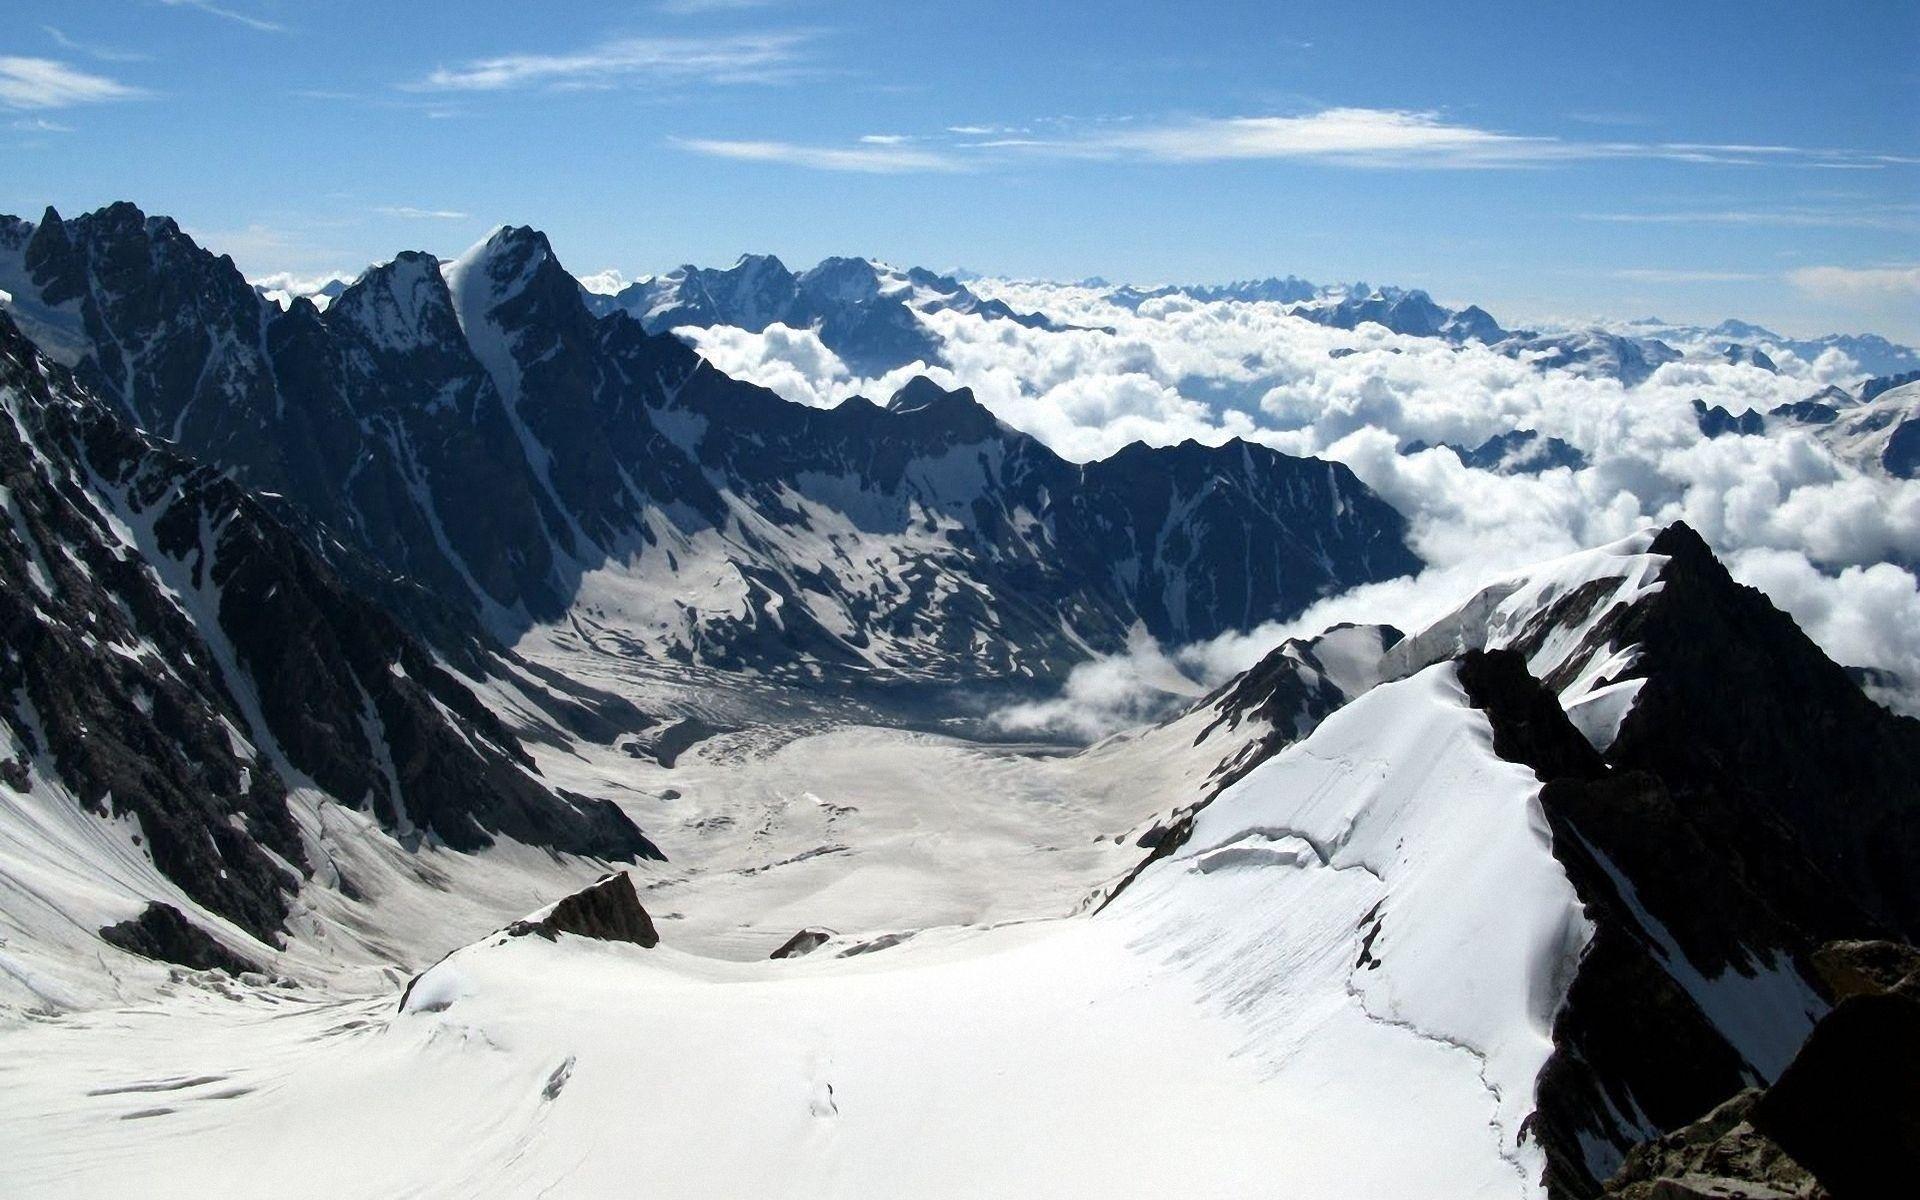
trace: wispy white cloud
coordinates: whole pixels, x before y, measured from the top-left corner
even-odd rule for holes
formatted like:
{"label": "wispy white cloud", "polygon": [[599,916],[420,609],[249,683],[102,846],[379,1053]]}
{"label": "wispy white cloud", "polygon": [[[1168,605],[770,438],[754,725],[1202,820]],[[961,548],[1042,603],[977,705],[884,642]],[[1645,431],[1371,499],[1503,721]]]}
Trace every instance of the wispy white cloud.
{"label": "wispy white cloud", "polygon": [[1833,301],[1864,301],[1871,302],[1920,301],[1920,265],[1893,265],[1857,268],[1834,266],[1817,266],[1793,270],[1787,278],[1797,288],[1813,297]]}
{"label": "wispy white cloud", "polygon": [[876,174],[896,174],[963,171],[968,164],[948,154],[900,145],[871,144],[849,147],[806,145],[777,141],[705,139],[675,139],[674,144],[694,153],[733,160],[784,164],[819,170]]}
{"label": "wispy white cloud", "polygon": [[53,109],[83,104],[142,98],[151,93],[103,76],[80,70],[60,61],[31,57],[0,56],[0,107],[19,109]]}
{"label": "wispy white cloud", "polygon": [[743,84],[784,82],[800,73],[800,49],[809,35],[790,32],[716,37],[615,38],[569,54],[508,54],[437,69],[421,79],[402,86],[414,91],[494,91],[521,88],[604,88],[641,83],[678,83]]}
{"label": "wispy white cloud", "polygon": [[66,51],[82,54],[99,61],[128,63],[150,61],[151,56],[147,54],[121,50],[96,43],[74,39],[57,27],[46,25],[41,28],[55,44]]}
{"label": "wispy white cloud", "polygon": [[222,6],[209,0],[160,0],[161,4],[171,7],[189,8],[263,32],[284,32],[285,26],[240,10]]}
{"label": "wispy white cloud", "polygon": [[741,11],[769,7],[781,0],[657,0],[654,10],[671,15],[697,15],[718,12]]}
{"label": "wispy white cloud", "polygon": [[1647,268],[1630,268],[1611,271],[1612,277],[1628,281],[1652,283],[1702,283],[1751,281],[1770,278],[1767,274],[1743,271]]}
{"label": "wispy white cloud", "polygon": [[860,136],[859,141],[864,144],[886,146],[902,145],[917,140],[912,135],[894,134],[871,134]]}
{"label": "wispy white cloud", "polygon": [[1896,230],[1920,229],[1920,205],[1850,205],[1840,207],[1790,206],[1761,208],[1600,212],[1581,214],[1584,220],[1634,224],[1707,224],[1796,228],[1851,228]]}
{"label": "wispy white cloud", "polygon": [[380,206],[374,210],[383,215],[408,219],[461,220],[469,219],[470,214],[460,211],[440,209],[433,209],[403,205],[401,206]]}
{"label": "wispy white cloud", "polygon": [[16,119],[10,123],[10,128],[18,132],[61,134],[74,132],[73,127],[41,118],[36,117]]}
{"label": "wispy white cloud", "polygon": [[1321,159],[1367,166],[1414,165],[1447,166],[1510,164],[1563,155],[1562,144],[1552,139],[1514,135],[1448,122],[1435,113],[1359,108],[1332,108],[1308,115],[1201,118],[1173,124],[1110,130],[1088,137],[1045,144],[1062,152],[1137,157],[1171,163],[1269,159]]}
{"label": "wispy white cloud", "polygon": [[1782,165],[1876,169],[1920,161],[1903,156],[1832,149],[1744,143],[1598,141],[1510,132],[1463,123],[1432,111],[1337,106],[1303,114],[1189,118],[1168,122],[1112,116],[1095,122],[1049,122],[1066,128],[1092,126],[1091,130],[1048,137],[1006,137],[1027,131],[981,124],[949,125],[948,134],[995,139],[965,144],[970,150],[1019,149],[1030,155],[1175,163],[1295,160],[1380,168],[1469,168],[1533,166],[1611,159],[1642,159],[1725,165]]}

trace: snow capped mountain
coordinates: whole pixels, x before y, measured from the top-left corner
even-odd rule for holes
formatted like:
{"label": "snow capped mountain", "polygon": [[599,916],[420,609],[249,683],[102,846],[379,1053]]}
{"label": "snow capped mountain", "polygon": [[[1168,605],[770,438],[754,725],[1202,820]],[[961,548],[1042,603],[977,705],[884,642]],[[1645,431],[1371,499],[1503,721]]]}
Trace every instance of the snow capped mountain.
{"label": "snow capped mountain", "polygon": [[[10,916],[52,910],[83,938],[151,900],[242,940],[272,944],[302,919],[301,889],[316,876],[348,894],[357,886],[331,859],[320,832],[323,808],[366,813],[370,833],[473,851],[501,837],[569,853],[628,860],[657,851],[617,807],[546,784],[517,737],[477,699],[471,686],[344,583],[258,501],[228,479],[131,430],[39,353],[0,314],[0,452],[9,520],[0,545],[8,651],[0,667],[0,740],[8,793],[0,882]],[[550,728],[644,722],[632,707],[575,686],[551,690]],[[552,689],[509,661],[476,650],[471,659],[525,695]],[[36,989],[31,973],[10,978],[10,1000]]]}
{"label": "snow capped mountain", "polygon": [[1693,345],[1719,345],[1739,357],[1729,361],[1741,361],[1756,354],[1770,362],[1784,351],[1810,363],[1833,350],[1855,363],[1857,370],[1871,376],[1889,375],[1920,369],[1920,351],[1892,342],[1877,334],[1829,334],[1814,338],[1791,338],[1757,324],[1731,319],[1710,328],[1671,324],[1650,318],[1630,323],[1633,334]]}
{"label": "snow capped mountain", "polygon": [[876,375],[917,362],[932,366],[945,364],[938,338],[918,318],[926,312],[958,312],[1038,327],[1052,327],[1044,316],[1017,313],[999,301],[983,300],[958,281],[917,267],[903,272],[876,260],[844,257],[829,258],[796,275],[774,256],[748,254],[726,270],[686,265],[666,275],[644,278],[609,296],[588,292],[587,305],[597,316],[622,311],[638,319],[650,333],[665,333],[677,328],[728,325],[759,333],[774,324],[817,331],[824,345],[862,375]]}
{"label": "snow capped mountain", "polygon": [[[1816,612],[1830,585],[1907,599],[1911,578],[1881,550],[1801,581],[1767,539],[1709,548],[1724,531],[1784,493],[1695,490],[1780,455],[1800,474],[1897,513],[1920,466],[1920,383],[1809,363],[1756,328],[1517,331],[1414,291],[1273,279],[1206,289],[1023,288],[838,257],[796,274],[770,255],[633,282],[576,279],[535,228],[502,225],[454,261],[406,251],[315,297],[254,285],[167,220],[122,206],[0,228],[0,1041],[0,1172],[9,1194],[592,1195],[947,1195],[1653,1196],[1750,1194],[1758,1172],[1800,1194],[1897,1149],[1912,1086],[1873,1067],[1920,1040],[1910,942],[1920,938],[1920,723],[1875,703],[1899,681],[1841,665],[1748,578]],[[1010,394],[1123,422],[1208,382],[1235,387],[1274,423],[1066,458]],[[885,385],[817,408],[729,376],[672,331],[797,329]],[[1603,544],[1494,575],[1448,543],[1475,520],[1515,546]],[[1400,383],[1432,376],[1435,409],[1402,426]]]}
{"label": "snow capped mountain", "polygon": [[[1767,414],[1777,428],[1801,427],[1829,447],[1838,458],[1865,471],[1900,479],[1920,478],[1920,382],[1894,377],[1884,380],[1870,380],[1853,393],[1832,386],[1802,401],[1776,407]],[[1717,408],[1716,427],[1739,423],[1739,433],[1759,433],[1768,428],[1765,417],[1750,412],[1737,419]],[[1703,407],[1703,423],[1708,419]]]}
{"label": "snow capped mountain", "polygon": [[1877,392],[1872,399],[1841,411],[1832,421],[1821,423],[1817,435],[1845,459],[1901,479],[1920,479],[1920,381]]}
{"label": "snow capped mountain", "polygon": [[[121,205],[69,222],[47,220],[22,242],[29,282],[85,336],[80,375],[138,422],[257,487],[281,493],[327,530],[508,640],[651,655],[695,666],[741,666],[798,677],[1043,680],[1092,652],[1121,645],[1135,620],[1158,636],[1190,641],[1286,615],[1334,589],[1415,570],[1400,518],[1341,467],[1249,446],[1144,448],[1080,468],[997,422],[964,392],[945,397],[911,385],[886,409],[861,401],[828,412],[806,409],[720,375],[670,335],[653,336],[623,312],[596,319],[540,233],[503,227],[453,264],[410,252],[361,275],[326,308],[266,305],[226,262],[196,248],[172,223]],[[749,260],[717,282],[695,273],[680,281],[740,304],[790,285],[803,301],[839,296],[871,323],[913,304],[959,303],[938,280],[882,272],[863,260],[833,260],[796,279],[771,260]]]}
{"label": "snow capped mountain", "polygon": [[1477,304],[1454,310],[1435,303],[1425,291],[1362,283],[1318,285],[1292,276],[1219,285],[1184,285],[1147,289],[1099,284],[1108,301],[1136,311],[1145,300],[1181,295],[1195,300],[1275,303],[1304,319],[1327,327],[1352,330],[1369,323],[1406,336],[1441,339],[1456,344],[1481,344],[1548,370],[1564,370],[1589,377],[1614,379],[1629,387],[1643,383],[1665,362],[1710,360],[1777,373],[1777,358],[1786,354],[1811,364],[1830,352],[1845,356],[1855,371],[1875,377],[1920,369],[1920,352],[1876,335],[1827,335],[1814,339],[1792,339],[1750,323],[1731,319],[1711,328],[1670,324],[1655,318],[1541,330],[1508,330]]}

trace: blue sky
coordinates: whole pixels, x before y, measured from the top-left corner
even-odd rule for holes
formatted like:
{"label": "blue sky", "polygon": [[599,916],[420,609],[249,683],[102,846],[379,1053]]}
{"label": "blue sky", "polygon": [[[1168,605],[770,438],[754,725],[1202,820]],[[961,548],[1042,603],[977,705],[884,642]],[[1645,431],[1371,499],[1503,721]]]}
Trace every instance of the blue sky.
{"label": "blue sky", "polygon": [[1795,334],[1864,329],[1920,339],[1920,3],[1564,5],[1035,3],[857,3],[852,0],[655,0],[643,3],[224,0],[14,0],[0,47],[0,209],[35,216],[47,202],[70,213],[123,197],[172,216],[251,273],[349,271],[408,247],[452,254],[503,220],[545,228],[570,268],[638,273],[689,261],[724,264],[743,250],[774,250],[796,267],[835,252],[1017,275],[1192,282],[1281,273],[1426,286],[1443,300],[1480,302],[1505,319],[1656,313],[1671,320],[1760,319]]}

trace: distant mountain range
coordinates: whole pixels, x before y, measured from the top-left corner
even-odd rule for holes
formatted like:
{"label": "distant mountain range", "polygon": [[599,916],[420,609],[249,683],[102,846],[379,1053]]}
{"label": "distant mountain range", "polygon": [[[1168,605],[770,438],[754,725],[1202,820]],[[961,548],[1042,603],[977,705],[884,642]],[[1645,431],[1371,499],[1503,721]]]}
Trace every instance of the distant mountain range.
{"label": "distant mountain range", "polygon": [[[114,1155],[25,1154],[32,1185],[111,1193],[110,1177],[198,1188],[216,1131],[266,1183],[338,1151],[338,1111],[402,1130],[361,1172],[377,1192],[443,1188],[448,1135],[506,1190],[635,1179],[660,1144],[693,1145],[661,1174],[684,1191],[725,1179],[701,1140],[720,1096],[781,1152],[738,1178],[837,1183],[861,1146],[885,1192],[924,1107],[978,1080],[1000,1131],[983,1140],[964,1122],[931,1171],[973,1185],[965,1165],[1099,1093],[1098,1120],[1011,1164],[1023,1193],[1097,1160],[1125,1188],[1139,1160],[1226,1191],[1311,1149],[1343,1188],[1582,1197],[1785,1195],[1868,1195],[1871,1165],[1911,1151],[1920,1002],[1920,721],[1891,712],[1682,522],[1511,573],[1414,632],[1350,623],[1289,640],[1176,716],[1075,751],[951,738],[1004,699],[1062,695],[1142,638],[1188,644],[1298,616],[1318,598],[1419,570],[1404,517],[1342,465],[1251,444],[1144,446],[1076,464],[930,378],[819,410],[724,375],[670,332],[690,325],[800,323],[866,366],[940,350],[928,314],[1046,326],[947,277],[839,258],[796,276],[771,257],[589,293],[533,228],[505,226],[452,262],[409,251],[315,297],[265,295],[169,220],[124,205],[0,227],[0,973],[23,1112]],[[1324,326],[1379,326],[1633,383],[1681,353],[1662,340],[1597,330],[1528,334],[1413,292],[1285,280],[1229,285],[1213,299],[1269,298]],[[1707,438],[1803,431],[1868,472],[1920,474],[1920,376],[1892,374],[1759,412],[1696,404]],[[1075,883],[1003,921],[912,906],[942,870],[976,893],[1028,869]],[[1525,428],[1445,450],[1472,468],[1512,474],[1582,467],[1582,449]],[[1692,354],[1768,371],[1774,343],[1723,328],[1673,338]],[[720,692],[754,695],[757,726],[685,763]],[[581,680],[673,673],[677,721]],[[672,1078],[638,1126],[673,1136],[592,1141],[634,1101],[633,1078]],[[751,895],[707,922],[764,958],[706,959],[687,914]],[[534,910],[524,885],[586,873],[598,883]],[[792,927],[838,893],[863,928]],[[1239,1119],[1231,1172],[1191,1135]],[[70,1010],[147,1002],[136,1020],[64,1020]],[[1266,1144],[1291,1119],[1325,1144]],[[1177,1152],[1151,1153],[1176,1109]],[[629,813],[672,824],[659,846]]]}
{"label": "distant mountain range", "polygon": [[1811,339],[1793,339],[1752,323],[1731,319],[1712,327],[1669,324],[1656,318],[1545,331],[1507,330],[1478,305],[1453,310],[1435,303],[1425,291],[1363,284],[1318,285],[1292,276],[1215,285],[1179,285],[1146,290],[1130,287],[1110,288],[1109,298],[1130,308],[1156,296],[1178,294],[1205,301],[1228,300],[1280,303],[1305,320],[1347,330],[1369,322],[1404,335],[1484,344],[1541,366],[1616,378],[1629,386],[1642,382],[1660,365],[1687,357],[1707,358],[1776,371],[1774,357],[1784,350],[1810,363],[1831,349],[1848,356],[1866,376],[1887,376],[1920,369],[1920,352],[1875,334],[1830,334]]}
{"label": "distant mountain range", "polygon": [[[1114,304],[1134,309],[1154,298],[1177,295],[1199,300],[1274,303],[1313,323],[1349,331],[1370,323],[1406,336],[1484,345],[1537,366],[1637,385],[1666,363],[1688,359],[1748,365],[1772,373],[1782,352],[1811,362],[1830,350],[1846,355],[1865,376],[1886,376],[1920,369],[1920,352],[1871,333],[1794,340],[1752,323],[1732,319],[1712,327],[1668,324],[1656,318],[1544,330],[1508,329],[1479,305],[1452,310],[1435,302],[1426,291],[1358,282],[1322,285],[1289,275],[1212,285],[1170,285],[1150,289],[1085,280]],[[920,317],[934,312],[956,312],[1043,329],[1069,328],[1044,314],[1017,312],[1002,301],[983,298],[958,277],[916,268],[902,270],[871,259],[835,257],[796,274],[774,256],[749,254],[725,269],[687,266],[619,286],[611,292],[582,289],[584,303],[596,316],[623,310],[653,333],[727,325],[759,333],[773,324],[812,330],[856,375],[875,376],[912,364],[946,365],[940,336]],[[321,307],[341,292],[346,282],[335,280],[307,295]],[[283,303],[291,294],[269,290]]]}
{"label": "distant mountain range", "polygon": [[[887,401],[813,410],[720,374],[674,337],[655,334],[618,303],[600,317],[537,231],[504,227],[455,263],[410,251],[364,273],[324,307],[298,298],[283,310],[169,221],[120,204],[74,219],[0,220],[0,264],[20,320],[116,412],[255,489],[276,494],[334,540],[416,587],[386,590],[390,603],[420,609],[419,591],[510,644],[530,632],[693,665],[743,667],[798,679],[1047,681],[1093,653],[1120,648],[1136,622],[1170,642],[1194,641],[1289,615],[1331,591],[1416,570],[1401,518],[1342,466],[1241,443],[1133,448],[1082,466],[1000,423],[970,395],[915,382]],[[840,260],[797,277],[765,258],[711,276],[695,272],[621,293],[646,312],[720,313],[713,305],[749,306],[759,320],[834,301],[890,329],[902,304],[980,304],[956,285],[917,273],[887,277],[865,260]]]}
{"label": "distant mountain range", "polygon": [[918,268],[901,271],[871,259],[832,257],[797,275],[772,255],[745,255],[726,270],[686,265],[669,274],[641,279],[608,296],[586,292],[585,303],[599,317],[618,310],[636,318],[652,334],[677,328],[728,325],[759,332],[773,324],[818,331],[821,341],[857,373],[874,376],[913,362],[945,366],[939,340],[917,317],[924,312],[951,311],[1041,328],[1057,327],[1042,315],[1017,313],[1002,302],[980,298],[955,279]]}

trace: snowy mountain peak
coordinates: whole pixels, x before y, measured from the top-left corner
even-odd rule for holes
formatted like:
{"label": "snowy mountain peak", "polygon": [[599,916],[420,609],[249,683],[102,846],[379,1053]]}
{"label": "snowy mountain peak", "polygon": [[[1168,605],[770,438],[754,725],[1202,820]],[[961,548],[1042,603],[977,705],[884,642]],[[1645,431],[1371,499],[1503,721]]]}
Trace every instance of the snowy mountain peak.
{"label": "snowy mountain peak", "polygon": [[369,269],[339,293],[328,308],[332,319],[354,323],[368,338],[387,349],[397,349],[443,335],[444,327],[436,324],[436,318],[453,316],[452,299],[436,257],[419,251],[404,251],[389,262]]}
{"label": "snowy mountain peak", "polygon": [[[778,256],[770,253],[742,253],[729,271],[741,273],[748,279],[758,279],[791,277],[792,273]],[[700,269],[688,263],[679,269],[682,276]]]}
{"label": "snowy mountain peak", "polygon": [[884,268],[872,259],[848,257],[829,257],[800,275],[799,284],[802,291],[818,300],[831,303],[854,304],[871,301],[881,294]]}
{"label": "snowy mountain peak", "polygon": [[885,407],[888,412],[901,414],[940,409],[981,408],[970,388],[961,388],[950,391],[942,388],[927,376],[916,376],[900,388],[891,398]]}
{"label": "snowy mountain peak", "polygon": [[503,298],[517,292],[533,278],[543,264],[554,261],[551,248],[544,234],[529,227],[500,225],[446,267],[449,285],[456,293],[470,294],[475,280],[485,280],[485,291],[497,298]]}

